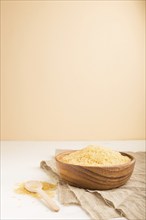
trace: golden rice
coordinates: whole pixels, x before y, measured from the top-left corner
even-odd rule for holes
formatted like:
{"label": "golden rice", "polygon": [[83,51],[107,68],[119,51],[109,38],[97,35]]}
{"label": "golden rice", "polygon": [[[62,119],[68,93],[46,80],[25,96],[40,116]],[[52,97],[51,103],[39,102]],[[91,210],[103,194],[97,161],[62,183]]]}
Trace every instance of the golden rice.
{"label": "golden rice", "polygon": [[103,166],[108,165],[106,166],[113,165],[118,165],[126,163],[130,161],[130,158],[126,156],[124,156],[120,153],[107,148],[95,146],[90,145],[92,146],[87,146],[87,147],[77,151],[71,153],[66,155],[62,158],[62,162],[70,164],[88,166]]}

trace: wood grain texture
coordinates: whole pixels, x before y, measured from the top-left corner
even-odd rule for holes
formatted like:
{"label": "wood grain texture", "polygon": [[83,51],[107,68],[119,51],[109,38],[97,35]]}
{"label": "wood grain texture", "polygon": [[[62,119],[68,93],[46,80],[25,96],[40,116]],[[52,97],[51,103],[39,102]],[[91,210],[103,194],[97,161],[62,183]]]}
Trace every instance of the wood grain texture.
{"label": "wood grain texture", "polygon": [[60,161],[65,155],[70,153],[74,151],[66,151],[64,152],[59,154],[55,157],[56,161],[57,168],[59,172],[61,179],[66,182],[73,186],[74,186],[87,189],[91,189],[106,190],[116,188],[121,186],[125,184],[129,179],[132,174],[134,168],[135,162],[135,158],[132,156],[126,153],[121,152],[121,154],[130,157],[131,161],[127,163],[121,165],[109,166],[104,166],[100,167],[96,166],[86,166],[76,165],[64,163]]}

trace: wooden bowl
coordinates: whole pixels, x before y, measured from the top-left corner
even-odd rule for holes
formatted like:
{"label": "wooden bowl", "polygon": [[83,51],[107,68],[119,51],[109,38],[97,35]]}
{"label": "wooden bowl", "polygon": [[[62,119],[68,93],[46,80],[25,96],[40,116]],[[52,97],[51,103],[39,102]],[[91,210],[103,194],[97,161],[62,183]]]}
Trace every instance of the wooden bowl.
{"label": "wooden bowl", "polygon": [[56,161],[57,168],[59,172],[61,179],[71,185],[74,186],[87,189],[107,190],[119,187],[125,184],[129,179],[132,174],[134,168],[135,162],[135,158],[127,153],[119,152],[123,155],[128,156],[131,160],[130,162],[120,165],[102,166],[85,166],[69,164],[60,161],[65,155],[75,151],[71,150],[73,151],[66,151],[62,153],[59,154],[55,157]]}

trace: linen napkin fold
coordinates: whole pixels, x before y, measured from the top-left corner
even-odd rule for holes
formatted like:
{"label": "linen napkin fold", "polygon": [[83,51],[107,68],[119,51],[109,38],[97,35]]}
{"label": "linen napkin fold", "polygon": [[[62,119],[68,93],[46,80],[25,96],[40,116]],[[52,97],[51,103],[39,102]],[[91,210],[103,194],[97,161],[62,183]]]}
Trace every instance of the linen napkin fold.
{"label": "linen napkin fold", "polygon": [[42,161],[40,165],[41,167],[49,176],[51,178],[58,183],[58,192],[59,200],[62,204],[67,205],[75,204],[79,205],[90,215],[92,219],[107,220],[113,218],[124,217],[130,220],[145,220],[146,218],[145,208],[146,202],[145,169],[145,152],[138,152],[134,153],[132,152],[128,152],[136,158],[136,162],[135,166],[134,171],[130,179],[126,184],[121,187],[115,189],[109,190],[88,190],[76,187],[71,186],[61,180],[58,173],[55,160],[53,159],[49,161]]}

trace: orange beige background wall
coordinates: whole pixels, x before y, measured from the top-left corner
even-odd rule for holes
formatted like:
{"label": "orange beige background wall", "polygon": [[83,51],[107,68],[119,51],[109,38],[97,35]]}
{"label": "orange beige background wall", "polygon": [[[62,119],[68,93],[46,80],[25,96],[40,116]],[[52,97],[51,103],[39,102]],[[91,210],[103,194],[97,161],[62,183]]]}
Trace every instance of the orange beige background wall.
{"label": "orange beige background wall", "polygon": [[144,131],[145,127],[144,120],[145,110],[144,105],[145,99],[144,86],[145,68],[145,1],[138,0],[122,1],[11,1],[1,1],[1,49],[2,53],[1,66],[1,140],[82,140],[145,139]]}

